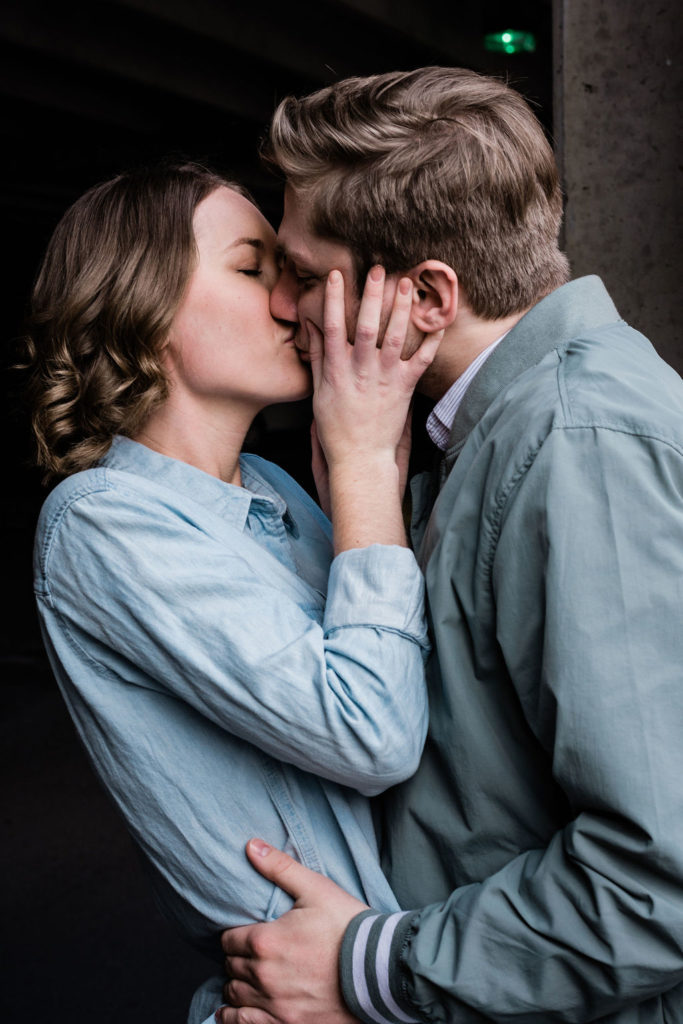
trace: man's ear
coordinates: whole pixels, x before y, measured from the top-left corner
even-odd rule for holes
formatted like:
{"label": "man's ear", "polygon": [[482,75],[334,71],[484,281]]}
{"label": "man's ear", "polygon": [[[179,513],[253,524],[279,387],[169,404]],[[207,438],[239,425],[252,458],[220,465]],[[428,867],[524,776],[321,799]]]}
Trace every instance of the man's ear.
{"label": "man's ear", "polygon": [[411,278],[414,286],[411,319],[412,324],[423,333],[429,333],[447,328],[454,322],[457,313],[459,293],[457,274],[449,265],[437,260],[427,260],[414,267],[404,275]]}

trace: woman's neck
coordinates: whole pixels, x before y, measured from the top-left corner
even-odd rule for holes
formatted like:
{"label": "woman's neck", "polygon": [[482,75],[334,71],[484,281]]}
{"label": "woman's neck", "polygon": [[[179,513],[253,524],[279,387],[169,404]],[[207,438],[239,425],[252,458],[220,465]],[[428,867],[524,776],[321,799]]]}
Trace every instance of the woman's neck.
{"label": "woman's neck", "polygon": [[194,466],[226,482],[241,486],[239,456],[247,433],[257,411],[237,405],[226,406],[225,400],[212,406],[210,402],[198,404],[173,391],[170,396],[151,415],[133,439],[162,454]]}

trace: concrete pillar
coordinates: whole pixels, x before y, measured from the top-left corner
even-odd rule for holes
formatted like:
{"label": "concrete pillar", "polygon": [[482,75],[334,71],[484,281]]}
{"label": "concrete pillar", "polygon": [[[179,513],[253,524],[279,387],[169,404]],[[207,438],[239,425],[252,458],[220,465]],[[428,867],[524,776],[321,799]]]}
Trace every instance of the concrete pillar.
{"label": "concrete pillar", "polygon": [[681,172],[681,10],[679,0],[645,3],[641,0],[554,0],[554,118],[556,146],[566,198],[564,247],[571,262],[573,277],[595,272],[602,277],[624,319],[647,335],[663,357],[683,374],[683,315],[680,308],[681,280],[681,200],[683,182]]}

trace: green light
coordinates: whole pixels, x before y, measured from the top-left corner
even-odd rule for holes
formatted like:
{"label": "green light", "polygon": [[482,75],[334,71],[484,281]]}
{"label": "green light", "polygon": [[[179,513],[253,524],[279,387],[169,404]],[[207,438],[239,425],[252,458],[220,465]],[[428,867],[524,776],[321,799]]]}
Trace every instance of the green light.
{"label": "green light", "polygon": [[534,52],[536,48],[536,41],[533,33],[517,30],[510,29],[488,34],[484,37],[484,46],[486,50],[493,52],[504,52],[508,54],[523,52]]}

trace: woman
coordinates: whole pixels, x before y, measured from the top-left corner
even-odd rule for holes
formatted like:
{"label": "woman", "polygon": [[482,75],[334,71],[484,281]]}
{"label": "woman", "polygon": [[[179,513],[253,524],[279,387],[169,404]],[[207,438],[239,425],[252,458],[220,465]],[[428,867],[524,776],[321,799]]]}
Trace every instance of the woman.
{"label": "woman", "polygon": [[[293,344],[295,325],[271,318],[268,298],[278,274],[273,230],[240,188],[193,164],[118,177],[81,197],[57,226],[34,290],[29,341],[35,428],[40,461],[52,476],[64,476],[42,509],[35,546],[35,587],[44,639],[53,669],[87,752],[148,862],[159,901],[190,939],[220,959],[218,936],[223,927],[275,917],[288,908],[287,896],[254,873],[243,856],[246,839],[258,833],[376,907],[397,907],[380,870],[367,797],[409,776],[416,767],[425,733],[426,705],[422,674],[425,645],[421,576],[403,537],[396,452],[412,388],[425,363],[398,360],[411,295],[399,287],[382,349],[375,348],[384,282],[376,271],[363,299],[363,318],[374,324],[374,336],[353,350],[338,338],[323,385],[320,359],[313,360],[325,399],[316,408],[318,433],[331,471],[326,481],[318,448],[318,477],[344,513],[333,537],[323,512],[282,469],[239,451],[255,415],[269,404],[301,399],[310,392],[310,377]],[[220,1003],[220,979],[195,999],[190,1020],[199,1021]],[[332,275],[328,290],[331,321],[344,320],[340,275]],[[387,402],[381,378],[394,382]],[[370,517],[381,495],[384,515]],[[354,387],[359,361],[365,386]],[[369,422],[377,448],[367,446]]]}

